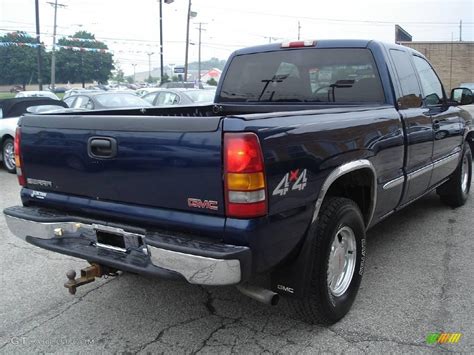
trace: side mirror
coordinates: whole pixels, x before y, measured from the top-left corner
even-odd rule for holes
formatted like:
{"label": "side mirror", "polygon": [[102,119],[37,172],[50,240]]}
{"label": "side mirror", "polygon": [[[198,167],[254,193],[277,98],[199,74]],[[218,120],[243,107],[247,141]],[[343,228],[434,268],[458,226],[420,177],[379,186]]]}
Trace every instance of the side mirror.
{"label": "side mirror", "polygon": [[451,90],[451,92],[450,101],[454,101],[460,105],[468,105],[473,103],[474,101],[474,95],[473,93],[470,89],[466,88],[455,88]]}

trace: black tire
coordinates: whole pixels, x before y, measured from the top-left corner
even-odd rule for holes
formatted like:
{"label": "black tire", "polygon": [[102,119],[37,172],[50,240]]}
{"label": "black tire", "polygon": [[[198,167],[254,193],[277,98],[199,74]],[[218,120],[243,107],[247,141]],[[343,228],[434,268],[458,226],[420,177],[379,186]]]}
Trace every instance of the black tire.
{"label": "black tire", "polygon": [[437,189],[437,192],[440,197],[441,201],[450,206],[455,208],[464,205],[467,201],[470,190],[472,171],[472,153],[469,144],[465,142],[462,158],[457,168],[448,181]]}
{"label": "black tire", "polygon": [[3,164],[5,168],[8,172],[13,174],[16,173],[16,168],[14,160],[14,156],[13,157],[13,161],[9,159],[11,152],[10,154],[10,150],[11,148],[14,155],[14,142],[12,138],[7,138],[4,142],[2,146],[2,154]]}
{"label": "black tire", "polygon": [[[313,258],[310,278],[306,294],[303,298],[290,300],[290,305],[297,314],[306,322],[324,324],[333,324],[345,316],[351,308],[357,294],[364,270],[366,254],[366,244],[365,227],[362,215],[356,203],[349,199],[337,197],[328,197],[322,205],[320,215],[316,221],[316,225],[311,228],[308,237],[313,238],[311,245],[312,250],[311,254]],[[347,283],[347,289],[336,296],[331,289],[328,275],[330,255],[336,235],[340,236],[339,232],[346,228],[352,229],[354,235],[356,248],[355,265],[351,278]],[[337,264],[341,265],[340,257]],[[346,265],[346,258],[343,263]]]}

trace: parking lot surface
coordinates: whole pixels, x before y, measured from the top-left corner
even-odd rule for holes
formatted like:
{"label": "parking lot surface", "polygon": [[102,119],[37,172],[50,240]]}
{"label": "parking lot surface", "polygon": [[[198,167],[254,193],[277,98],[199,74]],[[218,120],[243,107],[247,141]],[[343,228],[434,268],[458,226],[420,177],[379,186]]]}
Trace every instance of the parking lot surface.
{"label": "parking lot surface", "polygon": [[[368,260],[360,291],[351,311],[342,321],[330,327],[309,325],[291,317],[284,301],[274,307],[260,304],[242,295],[233,287],[207,288],[127,274],[114,278],[102,279],[79,288],[75,296],[71,296],[63,286],[66,270],[73,268],[78,270],[88,264],[84,261],[42,250],[14,237],[7,229],[4,218],[0,215],[0,353],[66,352],[199,353],[314,353],[322,352],[379,353],[393,352],[406,353],[455,351],[474,353],[474,281],[473,194],[465,207],[454,210],[441,204],[436,194],[432,193],[374,228],[368,233]],[[0,209],[20,203],[16,177],[0,169]],[[463,333],[458,344],[430,345],[426,342],[427,335],[436,332]]]}

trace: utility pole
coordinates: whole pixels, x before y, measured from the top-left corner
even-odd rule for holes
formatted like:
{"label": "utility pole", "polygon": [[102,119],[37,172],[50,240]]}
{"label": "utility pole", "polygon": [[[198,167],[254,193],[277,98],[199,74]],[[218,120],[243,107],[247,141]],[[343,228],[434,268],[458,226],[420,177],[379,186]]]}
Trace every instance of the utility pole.
{"label": "utility pole", "polygon": [[35,4],[36,26],[36,35],[37,51],[38,73],[38,82],[39,90],[41,91],[43,90],[42,79],[42,62],[41,49],[40,32],[39,11],[39,0],[35,0]]}
{"label": "utility pole", "polygon": [[[159,6],[160,16],[159,20],[160,24],[160,84],[162,84],[162,82],[164,74],[164,70],[163,49],[163,17],[162,4],[163,0],[159,0]],[[174,0],[164,0],[165,4],[170,4],[174,2]]]}
{"label": "utility pole", "polygon": [[185,66],[184,79],[185,83],[187,81],[188,71],[188,62],[189,42],[189,32],[191,13],[191,0],[188,0],[188,4],[187,21],[186,37],[185,56]]}
{"label": "utility pole", "polygon": [[201,81],[201,35],[202,31],[204,31],[206,30],[202,28],[202,25],[207,23],[205,23],[199,22],[199,27],[197,28],[199,31],[199,36],[198,55],[198,83],[202,82]]}
{"label": "utility pole", "polygon": [[301,28],[300,21],[298,21],[298,35],[297,39],[300,40],[300,36]]}
{"label": "utility pole", "polygon": [[461,43],[462,39],[462,20],[460,20],[459,29],[459,40]]}
{"label": "utility pole", "polygon": [[149,58],[148,57],[149,65],[149,82],[151,82],[151,56],[155,53],[153,52],[147,52],[149,53],[145,53],[147,54]]}
{"label": "utility pole", "polygon": [[133,65],[132,63],[133,69],[133,81],[135,84],[136,80],[136,68],[137,64],[135,62]]}
{"label": "utility pole", "polygon": [[51,89],[55,90],[55,66],[56,62],[55,53],[56,40],[57,20],[57,8],[59,7],[64,8],[67,6],[63,4],[58,4],[58,0],[55,0],[55,2],[48,2],[50,5],[54,7],[54,17],[53,38],[52,52],[51,63]]}

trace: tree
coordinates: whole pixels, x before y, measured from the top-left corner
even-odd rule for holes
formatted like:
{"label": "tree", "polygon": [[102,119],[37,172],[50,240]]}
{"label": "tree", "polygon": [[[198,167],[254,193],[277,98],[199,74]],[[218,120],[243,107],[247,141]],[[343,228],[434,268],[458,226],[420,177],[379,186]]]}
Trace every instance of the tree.
{"label": "tree", "polygon": [[118,68],[110,77],[110,78],[118,83],[121,83],[125,81],[124,73],[122,69],[120,68]]}
{"label": "tree", "polygon": [[112,54],[108,52],[108,48],[106,44],[96,40],[94,34],[84,31],[79,31],[74,34],[72,38],[64,37],[58,40],[58,45],[59,49],[56,55],[56,75],[59,82],[69,82],[73,83],[80,82],[84,88],[86,82],[95,81],[102,83],[106,82],[110,76],[114,68]]}
{"label": "tree", "polygon": [[171,82],[170,81],[170,76],[169,78],[168,74],[164,73],[163,77],[161,79],[161,83]]}
{"label": "tree", "polygon": [[[13,32],[0,36],[0,84],[6,85],[17,84],[21,84],[24,90],[27,84],[37,81],[38,70],[37,65],[37,54],[36,39],[23,32]],[[41,52],[43,59],[42,78],[44,82],[49,82],[49,77],[50,57],[45,51],[42,45]]]}
{"label": "tree", "polygon": [[207,84],[213,86],[217,86],[218,83],[217,82],[214,78],[210,78],[207,82]]}
{"label": "tree", "polygon": [[[209,70],[215,68],[219,68],[217,69],[223,70],[224,67],[226,63],[226,60],[220,60],[214,57],[209,60],[201,62],[201,70]],[[189,64],[189,69],[192,70],[196,70],[200,67],[198,62],[192,62],[190,63]]]}
{"label": "tree", "polygon": [[157,82],[157,78],[150,76],[144,80],[146,81],[144,82],[151,83],[149,84],[155,83]]}

